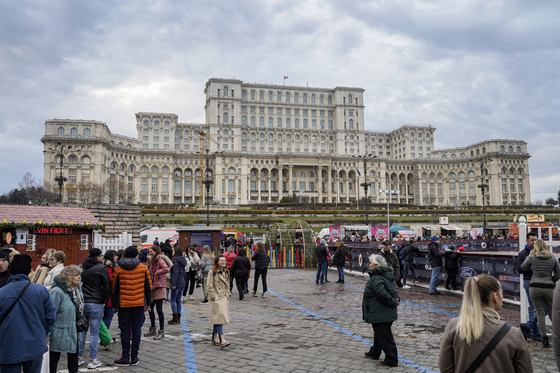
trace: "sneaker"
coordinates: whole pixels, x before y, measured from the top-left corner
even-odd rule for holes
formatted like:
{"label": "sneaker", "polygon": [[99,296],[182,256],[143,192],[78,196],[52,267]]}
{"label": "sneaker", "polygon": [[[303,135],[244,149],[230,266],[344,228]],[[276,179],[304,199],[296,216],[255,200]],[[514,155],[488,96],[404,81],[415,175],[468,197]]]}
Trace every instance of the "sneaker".
{"label": "sneaker", "polygon": [[325,283],[330,283],[330,281],[326,279],[325,278]]}
{"label": "sneaker", "polygon": [[433,295],[440,295],[441,293],[440,292],[436,290],[435,292],[431,292],[428,294]]}
{"label": "sneaker", "polygon": [[258,293],[254,292],[252,293],[253,297],[257,297],[257,294]]}
{"label": "sneaker", "polygon": [[205,305],[208,304],[208,300],[202,300],[204,301],[201,302],[199,303]]}
{"label": "sneaker", "polygon": [[131,360],[130,365],[136,366],[136,364],[137,366],[139,362],[139,358],[137,357],[132,357]]}
{"label": "sneaker", "polygon": [[192,296],[190,295],[188,296],[189,300],[192,300],[190,301],[194,300]]}
{"label": "sneaker", "polygon": [[120,366],[128,366],[130,365],[129,358],[121,355],[120,359],[114,360],[114,364]]}
{"label": "sneaker", "polygon": [[87,367],[89,369],[95,369],[101,366],[102,364],[99,360],[95,359],[96,360],[90,360],[90,362]]}
{"label": "sneaker", "polygon": [[409,289],[412,287],[410,286],[405,284],[404,286],[403,284],[403,289]]}
{"label": "sneaker", "polygon": [[248,294],[249,292],[248,288],[247,290],[246,288],[244,291],[245,294]]}
{"label": "sneaker", "polygon": [[84,364],[84,360],[83,358],[79,358],[78,361],[78,366],[80,366]]}
{"label": "sneaker", "polygon": [[266,295],[265,294],[267,293],[263,292],[262,294],[262,298],[266,298]]}
{"label": "sneaker", "polygon": [[417,281],[415,280],[413,280],[412,285],[416,285]]}

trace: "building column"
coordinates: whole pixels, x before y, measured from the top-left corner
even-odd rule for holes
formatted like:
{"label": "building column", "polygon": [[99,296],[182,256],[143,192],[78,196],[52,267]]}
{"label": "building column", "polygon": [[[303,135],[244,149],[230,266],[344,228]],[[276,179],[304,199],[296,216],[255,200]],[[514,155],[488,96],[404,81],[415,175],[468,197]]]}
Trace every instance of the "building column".
{"label": "building column", "polygon": [[267,179],[266,184],[267,182],[268,199],[268,203],[271,203],[271,196],[272,190],[271,192],[272,181],[270,179],[270,174],[269,172]]}
{"label": "building column", "polygon": [[283,174],[283,169],[281,166],[278,171],[279,172],[278,177],[278,184],[277,188],[278,192],[278,202],[280,202],[282,200],[283,196],[283,179],[282,172]]}
{"label": "building column", "polygon": [[293,187],[292,189],[293,177],[292,175],[293,171],[293,165],[289,165],[288,174],[288,181],[289,179],[288,186],[289,196],[291,197],[293,194]]}
{"label": "building column", "polygon": [[328,166],[327,169],[328,176],[327,179],[327,199],[328,203],[332,203],[332,166]]}
{"label": "building column", "polygon": [[317,177],[318,176],[317,180],[317,184],[315,190],[318,191],[318,203],[323,203],[323,196],[322,177],[322,172],[323,166],[319,166],[317,167],[318,171]]}

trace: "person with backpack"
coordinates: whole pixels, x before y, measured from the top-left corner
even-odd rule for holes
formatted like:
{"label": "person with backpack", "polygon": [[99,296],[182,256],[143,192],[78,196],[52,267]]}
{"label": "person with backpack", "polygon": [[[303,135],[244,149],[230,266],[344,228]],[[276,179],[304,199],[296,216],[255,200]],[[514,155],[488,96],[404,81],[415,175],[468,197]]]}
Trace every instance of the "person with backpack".
{"label": "person with backpack", "polygon": [[412,283],[414,286],[416,283],[416,279],[415,270],[413,265],[414,257],[418,255],[421,250],[413,244],[410,237],[405,237],[405,243],[399,254],[399,258],[403,266],[402,281],[403,289],[410,289],[410,286],[406,284],[406,280],[408,275],[409,269],[411,273]]}
{"label": "person with backpack", "polygon": [[188,265],[188,268],[185,268],[185,286],[183,290],[183,297],[186,297],[188,289],[188,297],[192,302],[193,298],[192,296],[195,286],[197,273],[199,266],[200,259],[197,253],[196,253],[192,244],[188,244],[186,257]]}

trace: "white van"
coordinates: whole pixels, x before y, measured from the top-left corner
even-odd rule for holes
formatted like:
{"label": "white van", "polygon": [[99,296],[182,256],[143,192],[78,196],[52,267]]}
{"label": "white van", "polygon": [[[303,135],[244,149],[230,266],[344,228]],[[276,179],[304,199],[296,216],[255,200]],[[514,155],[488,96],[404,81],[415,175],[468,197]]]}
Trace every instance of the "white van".
{"label": "white van", "polygon": [[[323,228],[317,235],[319,239],[325,239],[328,241],[330,240],[326,239],[328,238],[330,233],[330,228],[326,227],[328,228]],[[326,238],[324,237],[328,237]]]}
{"label": "white van", "polygon": [[140,234],[143,248],[148,248],[152,246],[154,241],[157,237],[160,244],[164,242],[168,238],[171,242],[172,247],[178,240],[178,233],[176,228],[165,228],[151,227],[148,227],[141,229]]}

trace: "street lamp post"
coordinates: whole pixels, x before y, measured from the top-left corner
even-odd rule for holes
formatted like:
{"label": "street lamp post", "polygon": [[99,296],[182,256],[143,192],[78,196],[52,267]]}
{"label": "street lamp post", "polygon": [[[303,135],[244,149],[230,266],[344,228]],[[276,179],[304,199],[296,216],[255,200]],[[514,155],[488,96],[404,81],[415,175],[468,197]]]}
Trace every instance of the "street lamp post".
{"label": "street lamp post", "polygon": [[[387,196],[387,225],[388,231],[390,228],[389,229],[390,220],[390,199],[392,194],[394,193],[398,195],[399,193],[400,195],[400,190],[392,190],[389,189],[385,190],[381,190],[378,192],[385,192]],[[390,236],[390,232],[389,231],[389,236]]]}
{"label": "street lamp post", "polygon": [[364,168],[364,182],[359,185],[364,188],[365,196],[365,221],[366,225],[369,225],[368,220],[368,201],[369,203],[368,194],[368,190],[369,186],[367,178],[367,161],[377,157],[373,156],[365,154],[367,155],[362,155],[354,156],[352,157],[358,158],[363,160]]}
{"label": "street lamp post", "polygon": [[480,185],[477,186],[481,189],[482,197],[483,221],[483,233],[486,226],[486,224],[485,201],[485,190],[488,186],[489,189],[489,185],[484,183],[484,168],[485,162],[487,165],[487,162],[492,161],[492,159],[488,159],[486,160],[480,160],[481,181]]}
{"label": "street lamp post", "polygon": [[[58,154],[59,156],[60,164],[59,169],[60,171],[60,175],[54,178],[55,182],[57,182],[59,189],[59,202],[62,203],[62,189],[64,184],[67,180],[67,178],[63,176],[63,171],[64,157],[63,148],[60,142],[57,145],[60,151]],[[51,148],[47,148],[50,150],[56,152],[56,150]]]}
{"label": "street lamp post", "polygon": [[[206,201],[207,211],[207,226],[211,225],[210,224],[209,215],[209,197],[211,185],[215,182],[214,181],[210,179],[209,159],[210,157],[209,149],[205,149],[205,163],[206,167],[205,174],[205,179],[203,182],[204,186],[205,184],[206,193],[205,197]],[[212,154],[218,154],[223,152],[221,151],[219,152],[215,152]]]}

